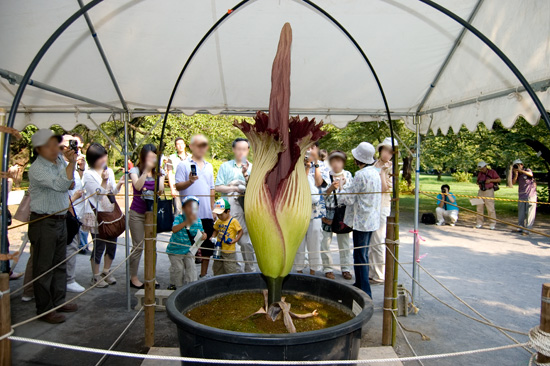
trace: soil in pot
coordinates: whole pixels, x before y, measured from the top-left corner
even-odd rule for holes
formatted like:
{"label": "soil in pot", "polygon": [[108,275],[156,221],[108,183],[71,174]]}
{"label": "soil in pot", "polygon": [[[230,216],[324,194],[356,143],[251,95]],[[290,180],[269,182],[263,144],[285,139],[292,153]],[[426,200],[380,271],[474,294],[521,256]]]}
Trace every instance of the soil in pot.
{"label": "soil in pot", "polygon": [[[288,332],[281,318],[274,322],[267,318],[265,314],[260,314],[248,317],[264,306],[264,297],[262,293],[256,292],[239,292],[215,298],[188,311],[184,315],[190,319],[201,324],[221,329],[249,333],[275,334],[288,333]],[[302,319],[294,318],[293,321],[297,332],[313,331],[328,328],[343,323],[353,318],[353,314],[340,306],[297,293],[288,293],[283,295],[291,306],[291,311],[296,314],[304,314],[311,313],[316,310],[318,315]]]}

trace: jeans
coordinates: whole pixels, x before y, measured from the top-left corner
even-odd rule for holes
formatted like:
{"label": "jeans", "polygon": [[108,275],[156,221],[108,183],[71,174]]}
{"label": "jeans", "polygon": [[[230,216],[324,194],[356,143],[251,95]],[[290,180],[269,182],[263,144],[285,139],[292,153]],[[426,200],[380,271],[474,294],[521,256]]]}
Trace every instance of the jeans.
{"label": "jeans", "polygon": [[89,233],[85,231],[81,230],[80,231],[80,240],[79,249],[83,247],[88,247],[88,235]]}
{"label": "jeans", "polygon": [[355,281],[354,286],[359,288],[372,298],[372,294],[369,279],[368,253],[368,248],[372,234],[372,232],[366,232],[353,230],[353,235],[354,253],[353,251],[354,263]]}

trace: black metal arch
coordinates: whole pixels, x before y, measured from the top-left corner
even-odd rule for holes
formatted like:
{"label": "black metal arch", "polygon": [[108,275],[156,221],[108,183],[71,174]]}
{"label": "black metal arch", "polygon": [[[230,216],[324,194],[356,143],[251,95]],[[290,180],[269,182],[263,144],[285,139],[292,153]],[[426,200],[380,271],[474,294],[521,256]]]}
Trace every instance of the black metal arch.
{"label": "black metal arch", "polygon": [[[535,104],[545,122],[550,130],[550,118],[542,103],[521,72],[501,50],[481,32],[458,16],[444,7],[430,0],[418,0],[439,11],[460,24],[471,32],[488,46],[510,69],[522,84]],[[48,39],[40,49],[28,67],[15,94],[9,113],[7,127],[13,127],[17,110],[26,87],[34,71],[45,54],[51,46],[64,31],[81,16],[104,0],[92,0],[69,17]],[[198,44],[184,66],[178,78],[167,107],[161,136],[160,151],[163,147],[163,137],[168,114],[178,86],[189,63],[204,42],[217,27],[233,12],[251,0],[243,0],[219,19]],[[376,80],[385,104],[388,119],[393,137],[393,130],[391,124],[391,114],[380,82],[369,60],[358,44],[342,25],[328,13],[310,0],[301,0],[311,6],[325,16],[343,32],[359,51],[371,70]],[[2,178],[1,198],[3,203],[0,239],[0,253],[7,253],[7,178]],[[1,165],[2,171],[7,171],[9,162],[10,134],[5,133],[3,139],[2,163]],[[0,261],[0,270],[5,270],[6,261]]]}

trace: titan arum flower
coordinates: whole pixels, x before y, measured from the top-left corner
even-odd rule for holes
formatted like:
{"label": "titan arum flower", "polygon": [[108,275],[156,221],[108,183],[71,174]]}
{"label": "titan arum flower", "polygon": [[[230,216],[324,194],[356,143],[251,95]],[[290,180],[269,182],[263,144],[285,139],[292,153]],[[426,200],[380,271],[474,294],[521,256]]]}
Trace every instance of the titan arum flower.
{"label": "titan arum flower", "polygon": [[269,304],[281,301],[282,280],[291,271],[296,253],[306,233],[310,222],[312,205],[310,188],[304,166],[304,161],[306,150],[326,133],[320,130],[322,123],[316,124],[315,120],[301,119],[297,117],[289,117],[290,87],[290,51],[292,39],[292,30],[287,22],[281,32],[277,53],[274,60],[272,71],[272,83],[268,115],[258,110],[254,125],[244,121],[236,124],[249,139],[254,153],[254,168],[251,173],[247,187],[245,199],[246,221],[250,237],[256,253],[259,268],[267,279]]}

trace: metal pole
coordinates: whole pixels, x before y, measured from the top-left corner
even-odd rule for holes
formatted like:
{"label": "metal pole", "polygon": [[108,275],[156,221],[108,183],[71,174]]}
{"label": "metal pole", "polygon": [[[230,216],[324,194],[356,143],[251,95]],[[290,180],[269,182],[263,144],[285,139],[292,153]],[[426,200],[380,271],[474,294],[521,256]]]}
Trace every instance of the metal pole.
{"label": "metal pole", "polygon": [[[8,272],[9,261],[0,261],[0,273],[4,273]],[[7,254],[9,249],[7,240],[1,240],[1,254]],[[4,126],[5,122],[6,110],[0,107],[0,126]],[[0,148],[3,152],[3,144],[7,142],[5,136],[0,138]],[[3,181],[1,189],[2,191],[7,190],[7,179]],[[0,197],[0,202],[2,203],[2,207],[7,206],[7,200],[3,201]],[[7,239],[7,227],[6,231],[2,230],[2,235],[4,235],[4,231]],[[8,197],[6,192],[5,196],[3,192],[1,197]],[[0,224],[0,225],[4,225],[4,219]],[[6,212],[2,211],[1,215],[5,214],[7,211]]]}
{"label": "metal pole", "polygon": [[[124,236],[125,244],[125,254],[127,258],[130,254],[129,232],[129,183],[128,160],[128,126],[129,114],[125,112],[124,117],[124,144],[123,148],[124,154],[124,175],[125,179],[124,183],[125,191],[124,197],[125,201],[125,238]],[[130,273],[130,262],[128,259],[126,262],[126,286],[127,306],[127,310],[130,311],[131,309]]]}
{"label": "metal pole", "polygon": [[155,240],[156,234],[156,226],[155,219],[156,215],[151,211],[145,212],[145,232],[144,269],[145,295],[144,297],[145,317],[145,343],[146,347],[151,347],[154,345],[155,325],[155,273],[156,251],[155,253],[156,244]]}
{"label": "metal pole", "polygon": [[415,181],[415,195],[414,218],[414,230],[413,261],[413,276],[414,280],[412,284],[412,299],[414,303],[418,298],[418,287],[417,282],[419,279],[419,270],[417,261],[419,257],[419,238],[417,234],[419,229],[419,202],[420,170],[420,145],[421,141],[420,130],[420,117],[415,116],[414,119],[416,130],[416,148]]}
{"label": "metal pole", "polygon": [[[69,98],[87,103],[92,105],[104,107],[112,111],[120,111],[123,109],[89,98],[58,88],[49,85],[32,79],[28,80],[27,85]],[[21,84],[23,77],[22,75],[4,69],[0,69],[0,77],[5,78],[11,84]],[[74,110],[70,112],[74,114]]]}

